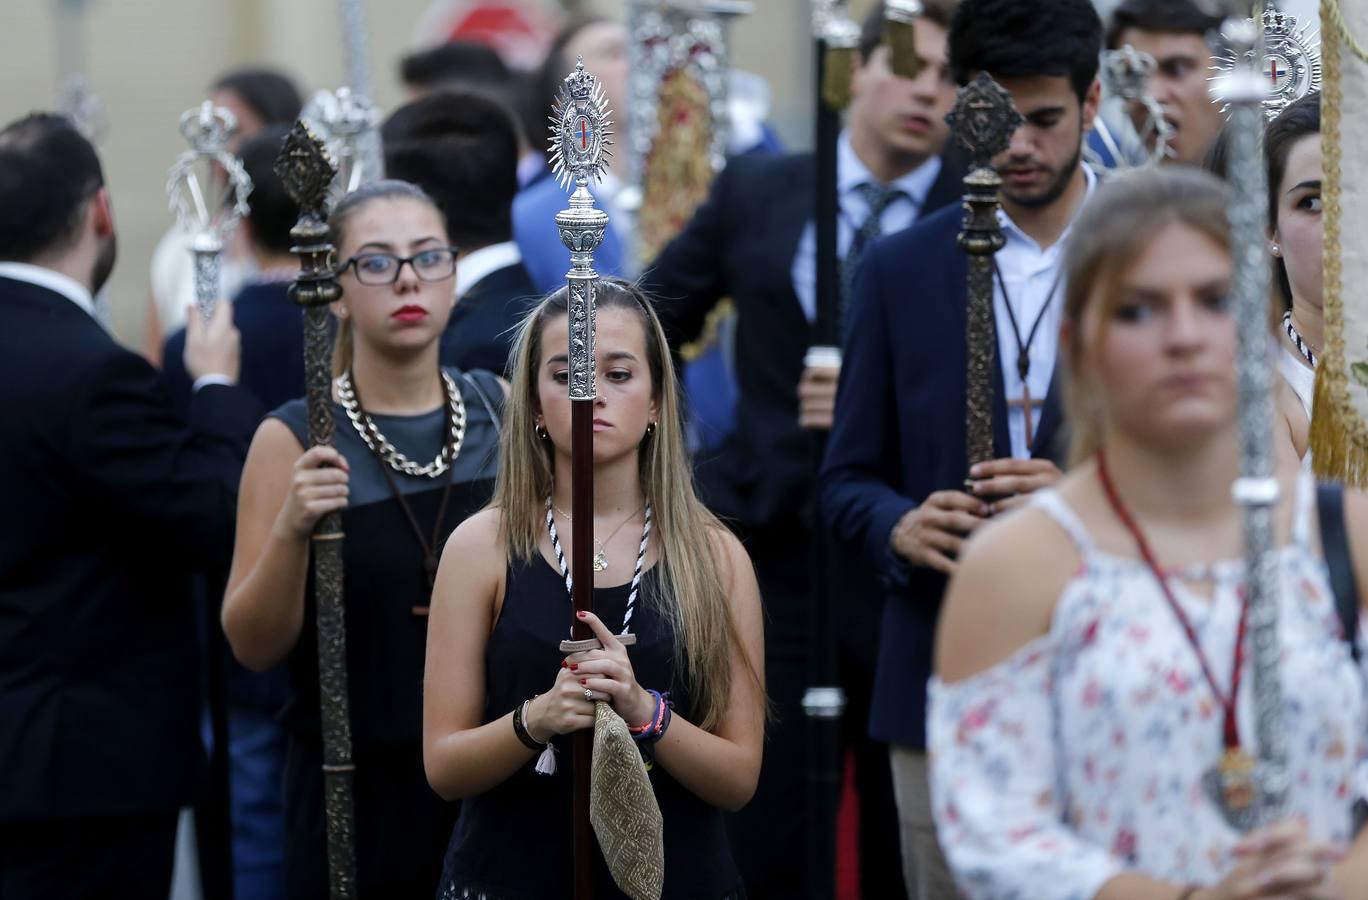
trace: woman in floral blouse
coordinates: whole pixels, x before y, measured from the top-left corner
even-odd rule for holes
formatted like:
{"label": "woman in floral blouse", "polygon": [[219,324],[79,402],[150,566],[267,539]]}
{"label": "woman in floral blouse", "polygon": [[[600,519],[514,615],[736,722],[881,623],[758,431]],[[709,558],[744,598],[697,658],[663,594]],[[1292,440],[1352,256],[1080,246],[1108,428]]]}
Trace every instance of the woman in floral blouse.
{"label": "woman in floral blouse", "polygon": [[[1244,658],[1243,521],[1230,489],[1239,472],[1235,323],[1226,300],[1231,278],[1230,240],[1221,186],[1204,173],[1168,169],[1129,174],[1102,188],[1073,232],[1062,343],[1070,371],[1076,466],[1056,490],[1040,494],[1030,507],[986,529],[971,542],[945,602],[929,716],[933,803],[940,840],[961,889],[972,898],[1208,900],[1251,897],[1368,898],[1368,837],[1353,838],[1353,805],[1368,794],[1368,671],[1355,663],[1333,600],[1315,528],[1315,487],[1289,447],[1278,446],[1277,569],[1284,723],[1290,784],[1284,820],[1244,836],[1229,824],[1221,805],[1246,802],[1239,767],[1257,754],[1250,662]],[[1368,576],[1368,499],[1352,491],[1345,498],[1353,561]]]}

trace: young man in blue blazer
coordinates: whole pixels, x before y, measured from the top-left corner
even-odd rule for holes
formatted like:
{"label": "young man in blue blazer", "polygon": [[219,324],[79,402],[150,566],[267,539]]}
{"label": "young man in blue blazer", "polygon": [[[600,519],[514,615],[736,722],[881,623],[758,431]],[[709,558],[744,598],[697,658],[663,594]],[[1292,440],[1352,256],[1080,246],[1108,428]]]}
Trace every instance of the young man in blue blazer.
{"label": "young man in blue blazer", "polygon": [[1003,179],[1001,220],[1007,243],[996,259],[994,314],[997,332],[994,423],[996,460],[968,470],[965,439],[967,258],[956,243],[963,213],[951,207],[873,245],[856,277],[834,424],[819,484],[823,516],[839,537],[862,548],[864,561],[883,579],[885,599],[870,722],[871,736],[890,744],[909,893],[919,898],[955,895],[936,843],[927,795],[924,721],[934,633],[942,593],[963,540],[981,524],[1057,479],[1063,433],[1054,371],[1063,298],[1062,257],[1071,223],[1097,180],[1081,163],[1081,146],[1096,113],[1100,91],[1096,76],[1103,27],[1089,0],[962,0],[949,31],[950,66],[961,85],[985,71],[1009,91],[1025,122],[993,164]]}

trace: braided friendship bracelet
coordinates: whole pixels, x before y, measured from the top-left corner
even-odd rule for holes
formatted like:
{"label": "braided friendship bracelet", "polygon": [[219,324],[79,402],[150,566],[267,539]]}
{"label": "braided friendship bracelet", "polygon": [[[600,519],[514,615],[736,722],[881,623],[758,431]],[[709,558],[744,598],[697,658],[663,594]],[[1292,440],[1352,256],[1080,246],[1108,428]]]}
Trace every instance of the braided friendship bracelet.
{"label": "braided friendship bracelet", "polygon": [[671,720],[673,705],[669,698],[669,692],[661,693],[657,691],[648,689],[655,702],[655,709],[650,719],[645,723],[639,726],[628,726],[634,741],[654,743],[663,735]]}

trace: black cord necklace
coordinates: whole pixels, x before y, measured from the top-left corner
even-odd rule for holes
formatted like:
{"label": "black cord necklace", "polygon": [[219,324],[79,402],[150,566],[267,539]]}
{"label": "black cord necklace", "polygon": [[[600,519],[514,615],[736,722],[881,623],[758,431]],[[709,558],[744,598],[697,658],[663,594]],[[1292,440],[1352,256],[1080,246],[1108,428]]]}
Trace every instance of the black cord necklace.
{"label": "black cord necklace", "polygon": [[1064,267],[1060,266],[1042,307],[1037,315],[1025,340],[1023,341],[1009,292],[996,257],[993,258],[994,274],[1001,290],[1018,353],[1016,362],[1023,389],[1022,399],[1009,402],[1009,406],[1021,405],[1025,416],[1026,443],[1028,451],[1034,441],[1033,426],[1033,402],[1028,381],[1031,365],[1030,351],[1042,323],[1064,278]]}

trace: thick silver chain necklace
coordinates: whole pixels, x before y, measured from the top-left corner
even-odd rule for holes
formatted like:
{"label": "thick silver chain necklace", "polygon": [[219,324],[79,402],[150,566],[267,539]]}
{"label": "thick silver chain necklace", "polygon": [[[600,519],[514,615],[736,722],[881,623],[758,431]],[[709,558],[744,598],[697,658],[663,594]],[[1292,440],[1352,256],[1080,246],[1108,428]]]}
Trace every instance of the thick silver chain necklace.
{"label": "thick silver chain necklace", "polygon": [[1283,322],[1286,332],[1296,348],[1301,355],[1314,370],[1316,366],[1316,359],[1313,351],[1305,342],[1295,327],[1292,320],[1292,312],[1289,310],[1284,313]]}
{"label": "thick silver chain necklace", "polygon": [[463,398],[453,378],[443,370],[441,374],[448,398],[450,433],[436,457],[424,466],[410,460],[390,442],[378,428],[371,416],[362,409],[353,388],[350,371],[337,378],[338,398],[354,428],[364,443],[392,469],[409,476],[435,478],[444,475],[458,457],[464,440],[466,425],[466,413]]}

